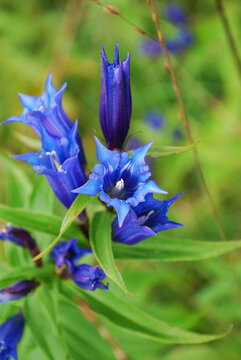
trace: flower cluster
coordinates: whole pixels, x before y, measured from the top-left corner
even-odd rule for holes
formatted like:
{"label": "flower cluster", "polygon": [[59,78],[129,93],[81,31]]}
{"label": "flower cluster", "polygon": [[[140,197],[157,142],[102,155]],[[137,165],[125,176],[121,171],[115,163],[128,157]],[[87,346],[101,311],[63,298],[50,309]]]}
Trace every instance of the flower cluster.
{"label": "flower cluster", "polygon": [[[178,53],[185,50],[193,44],[194,39],[193,34],[188,26],[187,15],[184,10],[181,6],[175,3],[170,3],[165,6],[164,11],[165,16],[166,20],[170,22],[176,26],[176,32],[174,37],[166,37],[165,39],[167,50],[171,53]],[[151,39],[145,39],[140,46],[141,51],[145,54],[151,57],[154,57],[162,55],[163,51],[159,41],[155,41]]]}
{"label": "flower cluster", "polygon": [[40,95],[40,97],[19,94],[20,101],[24,107],[23,112],[21,116],[13,116],[2,123],[17,122],[21,122],[31,126],[40,138],[42,147],[38,153],[31,152],[21,155],[14,155],[13,157],[27,162],[33,165],[34,170],[39,171],[39,174],[45,175],[49,183],[59,200],[69,209],[76,196],[71,190],[85,183],[86,179],[84,171],[85,171],[86,161],[80,136],[77,129],[78,125],[77,121],[73,124],[65,112],[62,105],[62,97],[67,84],[64,84],[59,91],[52,86],[52,76],[50,73],[47,78],[45,87],[46,91]]}
{"label": "flower cluster", "polygon": [[[135,148],[131,156],[126,152],[108,149],[95,137],[97,153],[97,158],[100,164],[96,164],[86,183],[73,191],[76,193],[94,196],[99,195],[99,199],[109,207],[113,207],[117,213],[117,218],[113,224],[113,240],[130,244],[134,244],[150,236],[156,235],[160,231],[170,229],[181,225],[170,221],[166,215],[169,205],[178,198],[180,194],[171,199],[163,201],[159,201],[153,198],[153,193],[166,194],[153,180],[149,180],[151,173],[148,165],[145,159],[147,152],[152,144],[152,142],[140,147]],[[113,122],[118,128],[127,124],[129,128],[129,116],[120,118],[112,115],[108,120],[107,128],[113,129]],[[113,82],[112,77],[106,77],[106,69],[102,67],[102,78],[105,77],[104,92],[109,88],[113,88]],[[117,46],[114,61],[115,72],[118,73],[123,66],[116,60],[118,57],[118,48]],[[100,108],[105,107],[100,113],[104,113],[105,109],[112,105],[112,100],[105,96],[107,103],[100,103]],[[115,95],[118,99],[118,91],[121,97],[126,98],[123,94],[123,87],[120,87]],[[125,89],[129,95],[129,85]],[[111,147],[118,148],[117,143]],[[105,63],[109,62],[108,61],[105,54]],[[121,139],[123,144],[125,139]],[[126,112],[129,114],[129,108]],[[118,114],[118,106],[116,111]]]}
{"label": "flower cluster", "polygon": [[108,285],[104,285],[101,281],[106,278],[105,272],[97,266],[91,266],[86,264],[76,265],[76,262],[84,255],[93,252],[89,249],[83,248],[78,247],[77,242],[78,241],[75,237],[74,239],[68,241],[57,243],[59,244],[55,245],[51,252],[51,257],[52,261],[56,263],[58,269],[65,265],[67,266],[69,275],[77,285],[87,290],[94,291],[97,287],[103,289],[108,290]]}
{"label": "flower cluster", "polygon": [[[59,91],[52,86],[52,77],[50,73],[46,82],[46,91],[38,97],[19,94],[24,109],[22,115],[9,118],[5,123],[18,121],[30,125],[40,138],[41,142],[41,148],[38,153],[31,152],[23,155],[15,155],[16,158],[29,162],[40,174],[44,174],[56,195],[65,206],[69,208],[78,194],[86,194],[92,196],[99,196],[100,201],[112,210],[115,210],[117,215],[112,224],[112,240],[130,245],[135,244],[151,236],[155,236],[161,231],[182,226],[178,223],[169,220],[167,213],[169,206],[179,197],[181,193],[167,200],[160,201],[154,198],[153,194],[167,194],[151,178],[151,172],[146,160],[146,155],[153,142],[140,146],[131,142],[125,144],[129,128],[131,113],[130,58],[129,53],[124,61],[120,61],[117,42],[113,64],[109,63],[103,47],[101,54],[101,72],[100,123],[106,142],[107,148],[95,137],[98,163],[94,167],[87,181],[85,173],[86,161],[82,144],[77,127],[77,120],[73,125],[62,107],[62,96],[67,84],[64,84]],[[106,277],[104,271],[97,266],[77,263],[85,254],[92,253],[91,249],[80,248],[77,243],[77,237],[68,241],[61,241],[53,247],[50,255],[57,268],[55,274],[74,281],[76,285],[84,289],[93,291],[97,288],[108,290],[108,286],[102,282]],[[12,357],[17,360],[16,346],[22,336],[24,325],[24,319],[21,312],[10,318],[0,326],[0,359],[6,360]],[[0,229],[0,240],[9,241],[28,250],[32,256],[38,255],[39,251],[38,245],[26,230],[8,225]],[[0,290],[0,302],[4,303],[22,298],[42,284],[31,278],[23,279]],[[169,19],[178,24],[182,23],[186,17],[169,13]],[[154,122],[152,113],[152,122],[154,127],[160,127],[163,119],[155,114]],[[86,219],[85,226],[88,226],[88,219],[85,212],[81,214]],[[38,260],[35,266],[43,266],[42,260]],[[124,146],[133,152],[123,151]]]}

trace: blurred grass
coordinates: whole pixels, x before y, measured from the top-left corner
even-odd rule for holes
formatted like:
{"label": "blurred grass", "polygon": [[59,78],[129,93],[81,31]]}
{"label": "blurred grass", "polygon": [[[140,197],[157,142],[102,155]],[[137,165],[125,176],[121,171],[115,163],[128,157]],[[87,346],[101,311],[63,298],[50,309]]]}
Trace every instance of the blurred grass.
{"label": "blurred grass", "polygon": [[[131,52],[131,80],[133,103],[133,111],[130,134],[142,131],[137,135],[143,143],[153,139],[156,145],[187,145],[188,141],[185,135],[179,141],[172,139],[173,130],[183,128],[177,115],[178,110],[169,77],[162,64],[162,58],[149,59],[140,52],[139,45],[143,37],[118,17],[107,13],[90,1],[74,0],[67,1],[31,0],[23,2],[19,0],[12,1],[2,0],[0,4],[0,76],[2,84],[0,91],[0,121],[22,111],[16,92],[37,95],[41,94],[48,71],[52,71],[55,87],[67,80],[68,85],[64,98],[64,106],[71,119],[79,118],[79,128],[91,167],[96,161],[92,128],[100,132],[98,113],[100,90],[100,44],[104,44],[108,58],[113,59],[115,41],[119,41],[121,59]],[[241,133],[240,116],[240,83],[220,20],[216,12],[214,1],[186,1],[181,2],[189,15],[190,25],[195,37],[194,45],[180,55],[171,56],[195,139],[201,141],[198,147],[202,163],[211,191],[216,202],[226,236],[230,240],[240,238],[240,137]],[[130,359],[197,360],[213,360],[217,359],[240,360],[241,344],[241,309],[236,287],[225,258],[189,264],[127,263],[123,269],[127,285],[141,296],[132,300],[153,314],[181,326],[204,332],[223,330],[230,322],[234,322],[234,328],[229,337],[213,344],[193,346],[161,346],[142,339],[130,337],[112,325],[108,324],[120,343],[130,355]],[[181,191],[185,193],[170,210],[170,218],[184,224],[184,228],[172,230],[167,233],[170,237],[219,241],[217,229],[208,200],[203,190],[192,151],[156,161],[153,165],[153,174],[158,184],[172,196]],[[119,8],[126,17],[155,37],[155,32],[147,6],[143,0],[114,0],[109,3]],[[0,127],[1,151],[7,154],[24,153],[30,149],[14,136],[16,132],[35,137],[34,133],[21,123]],[[228,17],[237,43],[241,36],[241,9],[239,0],[226,4]],[[164,127],[158,132],[148,128],[144,121],[145,112],[154,109],[161,111],[165,117]],[[9,201],[10,177],[8,167],[1,157],[0,199],[3,204]],[[38,180],[29,165],[19,163],[31,182]],[[231,257],[241,282],[240,253],[236,253]],[[169,34],[174,29],[162,19],[165,33]],[[56,201],[54,207],[58,213],[63,214],[63,209]],[[161,17],[164,1],[157,1]]]}

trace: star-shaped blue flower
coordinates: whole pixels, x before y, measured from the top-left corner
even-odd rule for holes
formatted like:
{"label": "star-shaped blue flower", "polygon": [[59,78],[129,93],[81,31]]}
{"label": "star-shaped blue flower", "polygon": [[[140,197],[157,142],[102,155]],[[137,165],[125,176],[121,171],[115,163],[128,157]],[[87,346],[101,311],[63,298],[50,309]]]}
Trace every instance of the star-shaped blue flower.
{"label": "star-shaped blue flower", "polygon": [[181,192],[175,196],[169,199],[162,201],[153,198],[151,194],[147,195],[145,202],[140,203],[136,207],[132,208],[121,227],[119,226],[117,218],[114,220],[112,228],[113,230],[113,235],[112,237],[114,241],[125,243],[131,245],[135,244],[147,238],[147,237],[154,236],[158,234],[158,232],[182,226],[183,225],[169,220],[166,214],[170,205],[183,194]]}
{"label": "star-shaped blue flower", "polygon": [[108,207],[112,205],[117,212],[119,225],[122,226],[123,222],[130,210],[130,206],[136,206],[145,200],[145,196],[150,193],[159,193],[166,194],[166,191],[159,188],[153,180],[147,181],[151,175],[149,168],[145,161],[145,156],[152,143],[151,142],[134,150],[130,158],[126,152],[113,151],[109,150],[95,137],[97,152],[97,158],[100,163],[94,166],[93,172],[89,177],[87,183],[73,191],[75,192],[94,196],[98,194],[101,201],[105,202]]}

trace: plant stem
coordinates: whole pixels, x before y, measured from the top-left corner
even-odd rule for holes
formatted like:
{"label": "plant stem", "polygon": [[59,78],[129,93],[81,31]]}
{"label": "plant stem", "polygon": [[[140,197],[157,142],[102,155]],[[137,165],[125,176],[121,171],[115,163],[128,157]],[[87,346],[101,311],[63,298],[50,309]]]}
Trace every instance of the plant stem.
{"label": "plant stem", "polygon": [[218,11],[220,17],[223,24],[224,30],[226,34],[227,39],[230,49],[231,55],[232,53],[233,58],[238,70],[240,76],[241,78],[241,61],[239,57],[238,51],[234,41],[234,39],[232,35],[231,30],[226,14],[224,7],[223,0],[215,0],[216,2],[217,11]]}
{"label": "plant stem", "polygon": [[[190,143],[193,144],[194,140],[189,122],[184,106],[181,94],[177,82],[175,74],[173,69],[168,51],[166,45],[161,26],[157,13],[156,5],[154,0],[147,0],[147,4],[151,7],[151,12],[153,21],[155,25],[157,32],[158,38],[163,50],[164,59],[165,59],[164,65],[168,72],[171,78],[173,88],[179,107],[179,115],[182,122],[186,130]],[[197,165],[204,188],[207,195],[209,199],[211,205],[218,229],[221,240],[226,240],[226,239],[220,220],[215,203],[214,202],[212,195],[209,189],[203,169],[201,164],[199,155],[195,146],[193,149]]]}
{"label": "plant stem", "polygon": [[103,325],[98,318],[95,313],[91,308],[88,303],[86,303],[83,299],[79,298],[78,297],[77,302],[81,310],[88,321],[95,325],[98,331],[104,340],[109,344],[112,349],[115,356],[118,360],[128,360],[129,358],[122,348],[120,346],[106,326]]}

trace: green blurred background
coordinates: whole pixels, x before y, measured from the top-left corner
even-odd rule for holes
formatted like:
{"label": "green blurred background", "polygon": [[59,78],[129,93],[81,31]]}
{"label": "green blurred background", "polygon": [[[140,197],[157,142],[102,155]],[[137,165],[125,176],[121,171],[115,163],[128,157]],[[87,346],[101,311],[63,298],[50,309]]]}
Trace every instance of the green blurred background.
{"label": "green blurred background", "polygon": [[[0,0],[0,76],[1,80],[0,97],[0,121],[21,113],[22,108],[16,92],[40,96],[48,72],[52,70],[54,86],[58,87],[67,80],[68,86],[64,96],[64,106],[71,119],[79,118],[79,131],[82,136],[90,168],[96,161],[93,137],[94,131],[101,132],[98,120],[100,89],[100,45],[104,44],[108,58],[113,59],[115,41],[119,41],[121,59],[131,52],[131,82],[133,106],[130,134],[135,134],[144,143],[154,139],[154,145],[188,145],[188,140],[177,113],[178,108],[169,77],[163,66],[163,57],[149,58],[140,51],[140,42],[145,38],[118,16],[105,13],[100,6],[86,0],[42,0],[10,1]],[[171,57],[195,139],[200,141],[198,148],[203,168],[227,238],[233,240],[240,238],[240,91],[240,78],[229,50],[224,31],[215,7],[215,1],[178,1],[188,13],[190,28],[194,34],[194,44],[185,51]],[[233,322],[234,328],[229,336],[217,342],[205,345],[185,346],[173,346],[163,345],[129,335],[103,320],[132,359],[145,360],[214,360],[218,359],[241,360],[241,299],[227,259],[222,258],[194,263],[169,264],[154,262],[125,262],[122,272],[128,287],[140,296],[130,300],[157,317],[187,329],[203,332],[222,332]],[[172,196],[183,190],[183,195],[170,210],[170,218],[185,225],[181,228],[169,231],[165,235],[181,239],[220,240],[210,204],[203,188],[192,151],[158,160],[153,164],[153,175],[158,184]],[[21,123],[0,127],[0,183],[1,189],[0,202],[14,206],[27,206],[23,189],[25,183],[38,184],[45,192],[41,204],[34,210],[49,211],[47,204],[51,195],[44,181],[39,179],[30,166],[7,159],[4,154],[18,154],[34,149],[25,142],[21,136],[36,137],[32,130]],[[155,36],[155,30],[147,4],[140,0],[113,0],[110,4],[119,8],[125,17],[133,21],[142,29]],[[241,10],[240,1],[236,0],[225,4],[233,35],[238,43],[241,36]],[[145,122],[145,113],[157,109],[165,115],[164,127],[158,131],[151,129]],[[165,35],[169,36],[175,30],[163,17],[164,1],[156,1]],[[237,251],[231,259],[241,284],[241,256]],[[53,211],[63,216],[65,209],[54,199]],[[11,185],[15,176],[19,177],[19,190],[13,193]],[[177,128],[183,135],[178,141],[173,138],[173,133]]]}

